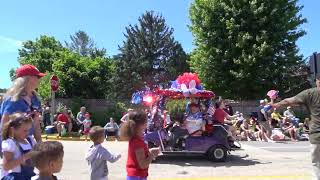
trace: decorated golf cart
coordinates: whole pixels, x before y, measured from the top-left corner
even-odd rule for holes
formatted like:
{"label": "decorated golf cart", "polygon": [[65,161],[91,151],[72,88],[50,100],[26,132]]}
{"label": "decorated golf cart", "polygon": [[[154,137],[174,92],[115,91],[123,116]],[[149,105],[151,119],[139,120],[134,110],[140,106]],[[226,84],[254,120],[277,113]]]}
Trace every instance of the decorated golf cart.
{"label": "decorated golf cart", "polygon": [[[228,133],[224,126],[220,124],[214,124],[212,117],[214,110],[212,100],[216,95],[211,91],[204,90],[196,73],[185,73],[179,76],[176,80],[171,82],[171,87],[168,89],[162,89],[160,88],[153,90],[148,89],[134,93],[132,97],[132,104],[142,104],[148,107],[148,127],[144,137],[150,148],[151,147],[160,147],[163,155],[203,155],[207,156],[209,160],[217,162],[222,162],[226,160],[228,154],[232,149],[228,137]],[[185,107],[185,112],[168,112],[166,109],[166,104],[173,100],[186,102]]]}

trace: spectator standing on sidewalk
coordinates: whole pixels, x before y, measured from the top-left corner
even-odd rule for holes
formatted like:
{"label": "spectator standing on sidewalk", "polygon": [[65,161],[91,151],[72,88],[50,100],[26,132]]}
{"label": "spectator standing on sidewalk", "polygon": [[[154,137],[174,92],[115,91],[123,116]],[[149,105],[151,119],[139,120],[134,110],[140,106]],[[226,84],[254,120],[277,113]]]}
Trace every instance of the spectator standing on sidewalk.
{"label": "spectator standing on sidewalk", "polygon": [[85,120],[83,122],[83,133],[85,136],[85,140],[87,140],[87,137],[89,133],[92,123],[92,120],[89,118],[92,116],[88,113],[86,113],[85,116]]}
{"label": "spectator standing on sidewalk", "polygon": [[0,108],[1,125],[0,126],[0,135],[4,124],[10,120],[9,116],[13,114],[18,112],[31,114],[33,118],[33,122],[32,127],[29,132],[29,135],[33,135],[37,142],[42,142],[41,135],[40,117],[41,111],[41,103],[37,95],[36,90],[38,88],[41,78],[46,75],[40,72],[36,67],[32,65],[27,64],[23,65],[16,70],[16,78],[13,82],[12,86],[7,90]]}
{"label": "spectator standing on sidewalk", "polygon": [[313,180],[320,180],[320,76],[319,73],[316,77],[316,87],[305,90],[293,97],[285,99],[277,103],[271,105],[275,108],[276,108],[295,105],[302,105],[306,106],[311,116],[311,119],[309,123],[309,129],[310,127],[309,134],[310,142],[312,146],[311,151],[311,155],[313,170]]}
{"label": "spectator standing on sidewalk", "polygon": [[260,105],[258,111],[258,116],[257,120],[262,130],[262,136],[265,141],[269,142],[273,142],[273,140],[271,140],[272,130],[270,126],[268,112],[270,109],[271,108],[266,106],[266,101],[264,100],[260,100]]}
{"label": "spectator standing on sidewalk", "polygon": [[43,119],[44,128],[47,126],[51,125],[50,114],[50,108],[49,106],[45,106],[42,113],[42,119],[43,117],[42,121]]}

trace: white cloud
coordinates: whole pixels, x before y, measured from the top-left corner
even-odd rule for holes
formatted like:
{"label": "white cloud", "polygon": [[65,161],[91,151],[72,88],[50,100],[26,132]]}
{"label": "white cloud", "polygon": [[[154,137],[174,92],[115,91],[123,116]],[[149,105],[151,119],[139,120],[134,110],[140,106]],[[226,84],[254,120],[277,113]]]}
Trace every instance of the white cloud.
{"label": "white cloud", "polygon": [[18,50],[22,45],[22,41],[21,41],[7,37],[1,36],[0,34],[0,53],[7,53],[18,52]]}

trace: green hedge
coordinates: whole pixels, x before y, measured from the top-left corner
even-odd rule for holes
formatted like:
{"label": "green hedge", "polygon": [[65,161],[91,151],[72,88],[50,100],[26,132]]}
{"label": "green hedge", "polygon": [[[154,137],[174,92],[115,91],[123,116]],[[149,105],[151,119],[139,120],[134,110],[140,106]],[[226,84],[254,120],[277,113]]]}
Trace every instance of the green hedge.
{"label": "green hedge", "polygon": [[181,100],[168,100],[166,103],[166,109],[169,113],[171,115],[183,113],[185,113],[186,109],[187,100],[183,99],[179,99]]}
{"label": "green hedge", "polygon": [[112,106],[105,110],[103,110],[97,111],[86,106],[82,98],[80,98],[76,97],[78,98],[73,98],[70,105],[70,108],[75,116],[78,112],[80,108],[80,107],[85,106],[87,107],[87,111],[91,114],[91,118],[93,122],[93,125],[98,125],[103,126],[108,122],[110,117],[113,117],[114,121],[115,120],[118,124],[122,116],[122,113],[126,111],[127,110],[127,106],[124,103],[120,102],[114,102]]}
{"label": "green hedge", "polygon": [[90,111],[90,113],[92,116],[91,118],[93,122],[93,125],[99,125],[103,127],[108,121],[109,123],[109,118],[111,117],[119,124],[121,118],[123,113],[124,112],[128,109],[127,108],[125,104],[121,102],[116,102],[118,103],[114,103],[113,106],[112,106],[104,111]]}

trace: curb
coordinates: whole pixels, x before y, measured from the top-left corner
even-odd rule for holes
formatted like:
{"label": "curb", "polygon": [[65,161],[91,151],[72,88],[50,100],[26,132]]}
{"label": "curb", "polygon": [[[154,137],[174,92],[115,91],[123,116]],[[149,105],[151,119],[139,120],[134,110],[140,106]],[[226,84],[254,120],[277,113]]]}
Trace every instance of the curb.
{"label": "curb", "polygon": [[[89,137],[88,136],[87,140],[83,137],[64,137],[53,135],[42,135],[42,139],[45,140],[54,140],[69,141],[90,141]],[[108,141],[114,141],[117,139],[114,137],[109,137],[105,140]],[[117,140],[120,141],[122,140]]]}

